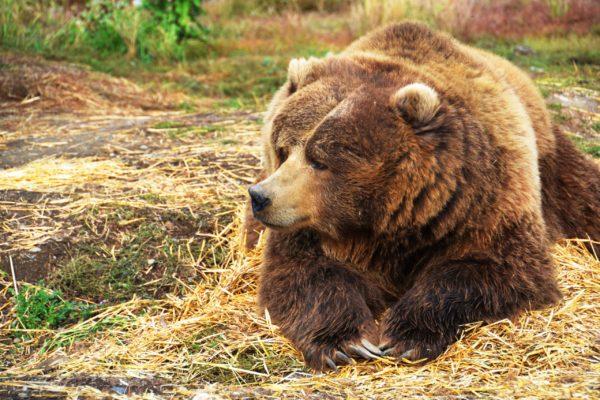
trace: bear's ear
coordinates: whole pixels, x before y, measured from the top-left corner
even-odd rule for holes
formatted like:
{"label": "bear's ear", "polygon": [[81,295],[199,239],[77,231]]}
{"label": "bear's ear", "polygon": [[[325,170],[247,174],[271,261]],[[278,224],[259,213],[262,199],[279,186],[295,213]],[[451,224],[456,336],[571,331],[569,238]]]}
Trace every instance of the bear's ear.
{"label": "bear's ear", "polygon": [[437,93],[434,89],[427,85],[422,83],[412,83],[397,90],[391,97],[392,106],[410,123],[416,126],[421,126],[430,122],[436,114],[440,106],[439,98]]}
{"label": "bear's ear", "polygon": [[320,62],[319,58],[311,57],[309,59],[303,58],[296,58],[291,60],[288,67],[288,78],[290,82],[290,87],[289,89],[291,95],[301,86],[307,81],[310,74],[314,72],[314,67]]}

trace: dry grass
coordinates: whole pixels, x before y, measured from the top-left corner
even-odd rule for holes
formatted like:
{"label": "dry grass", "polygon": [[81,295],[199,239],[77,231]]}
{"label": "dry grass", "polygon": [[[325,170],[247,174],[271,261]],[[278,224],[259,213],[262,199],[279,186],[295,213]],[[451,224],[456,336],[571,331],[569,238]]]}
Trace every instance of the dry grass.
{"label": "dry grass", "polygon": [[405,19],[416,19],[427,23],[439,29],[449,32],[462,39],[471,39],[488,36],[507,38],[518,38],[529,35],[534,35],[571,32],[582,34],[590,31],[600,20],[600,6],[592,0],[532,0],[528,1],[514,0],[480,1],[464,0],[360,0],[352,3],[350,18],[350,26],[354,32],[361,34],[383,24],[396,22]]}
{"label": "dry grass", "polygon": [[[272,396],[306,397],[311,392],[353,398],[372,397],[383,398],[444,396],[510,398],[591,398],[595,396],[600,378],[598,344],[600,321],[600,264],[576,243],[556,247],[555,256],[560,269],[560,280],[565,299],[556,308],[526,314],[516,322],[504,321],[474,330],[436,361],[423,367],[396,364],[386,359],[372,363],[346,367],[336,374],[307,376],[297,362],[298,354],[263,317],[255,313],[254,298],[256,274],[259,261],[258,252],[246,255],[239,249],[239,223],[225,229],[229,234],[218,233],[217,238],[228,251],[228,257],[214,278],[191,289],[183,296],[154,301],[135,300],[108,308],[94,318],[59,332],[40,332],[38,336],[53,335],[74,335],[109,317],[132,318],[132,323],[88,338],[71,347],[44,354],[35,351],[35,341],[23,344],[33,349],[32,353],[1,375],[8,379],[3,385],[25,385],[53,392],[73,394],[84,389],[53,383],[75,376],[113,376],[150,379],[170,383],[161,387],[165,394],[187,395],[196,387],[211,384],[210,389],[226,398],[240,392],[247,394],[261,387],[261,398]],[[253,355],[250,363],[244,358]]]}
{"label": "dry grass", "polygon": [[[50,240],[56,240],[59,233],[65,236],[69,220],[87,216],[91,210],[96,211],[95,219],[101,219],[117,207],[163,211],[187,210],[194,216],[194,209],[213,216],[231,214],[245,191],[244,185],[251,182],[256,171],[257,158],[250,155],[256,152],[253,143],[256,137],[256,123],[249,121],[223,120],[211,125],[215,132],[206,135],[200,126],[201,141],[180,139],[175,140],[165,139],[164,135],[183,128],[151,128],[146,126],[166,118],[164,113],[144,122],[146,127],[140,128],[147,136],[141,140],[128,131],[110,135],[110,142],[101,143],[102,156],[69,158],[52,156],[36,159],[26,164],[0,171],[0,189],[15,192],[28,192],[43,195],[37,203],[28,200],[0,200],[0,204],[7,212],[13,211],[12,216],[0,222],[5,239],[0,245],[0,253],[28,251]],[[43,136],[52,137],[57,140],[47,143],[47,148],[58,147],[56,154],[61,154],[63,146],[75,130],[59,126],[53,130],[38,131]],[[88,130],[99,130],[106,127],[93,119],[78,117],[79,125]],[[139,140],[150,145],[160,145],[150,151],[145,143],[143,149],[122,147],[120,143],[134,144]],[[107,126],[120,125],[115,122],[124,119],[115,117],[108,120]],[[165,115],[172,120],[178,116],[173,114]],[[120,221],[121,226],[127,226],[129,221]],[[196,127],[185,134],[194,135]],[[46,126],[44,120],[40,119],[38,125]],[[109,157],[119,152],[120,158]],[[229,141],[236,144],[223,145]]]}
{"label": "dry grass", "polygon": [[71,112],[75,110],[83,114],[131,114],[138,111],[173,109],[181,102],[190,100],[180,95],[157,91],[151,93],[124,79],[117,78],[83,69],[79,66],[49,61],[29,56],[21,56],[9,53],[0,54],[0,106],[3,110],[0,115],[7,114],[11,111],[18,113],[27,112],[29,104],[36,103],[36,108],[40,110],[51,109],[56,112]]}
{"label": "dry grass", "polygon": [[[313,375],[302,366],[300,356],[265,317],[255,312],[255,290],[261,250],[246,253],[241,244],[241,201],[246,183],[252,179],[257,161],[244,155],[257,153],[256,124],[230,123],[225,132],[201,143],[191,141],[149,150],[124,152],[120,158],[46,158],[0,172],[0,187],[5,190],[45,193],[55,196],[43,203],[5,202],[1,206],[15,210],[26,207],[33,229],[17,229],[10,220],[2,222],[13,252],[41,245],[66,229],[61,224],[100,209],[99,219],[116,207],[126,205],[133,208],[206,210],[218,216],[235,214],[225,223],[215,222],[214,228],[191,239],[206,243],[200,247],[183,246],[177,251],[189,253],[182,257],[200,272],[193,285],[182,281],[180,294],[152,300],[138,298],[103,308],[92,318],[61,329],[28,331],[30,337],[15,344],[10,338],[19,330],[9,301],[1,308],[5,314],[0,330],[0,350],[9,366],[0,373],[1,387],[18,391],[24,388],[47,395],[124,398],[111,389],[117,376],[128,384],[130,398],[188,397],[200,390],[205,396],[272,398],[399,398],[464,397],[521,398],[590,398],[596,396],[600,379],[598,339],[600,335],[600,262],[575,241],[557,246],[554,253],[560,274],[559,279],[565,299],[552,309],[528,313],[515,321],[503,321],[484,327],[476,327],[435,362],[419,367],[395,363],[390,359],[344,367],[337,373]],[[51,221],[40,219],[52,209],[55,213]],[[7,277],[1,299],[12,284]],[[217,264],[209,259],[218,253],[222,255]],[[147,195],[160,195],[160,203]],[[223,139],[236,141],[224,147]],[[120,221],[124,228],[132,221]]]}

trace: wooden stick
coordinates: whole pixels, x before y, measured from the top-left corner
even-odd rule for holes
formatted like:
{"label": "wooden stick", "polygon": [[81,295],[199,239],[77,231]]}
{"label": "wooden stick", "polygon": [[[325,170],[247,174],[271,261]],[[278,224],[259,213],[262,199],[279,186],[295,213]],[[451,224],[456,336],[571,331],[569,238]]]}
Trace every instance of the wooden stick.
{"label": "wooden stick", "polygon": [[9,260],[11,271],[13,281],[15,292],[16,295],[20,294],[19,293],[14,266],[12,258],[12,256],[9,256]]}

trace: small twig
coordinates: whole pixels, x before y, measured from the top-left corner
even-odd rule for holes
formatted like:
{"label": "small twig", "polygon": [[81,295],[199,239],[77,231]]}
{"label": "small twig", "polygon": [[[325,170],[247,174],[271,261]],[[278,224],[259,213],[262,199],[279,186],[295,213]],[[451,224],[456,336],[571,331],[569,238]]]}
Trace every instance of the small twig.
{"label": "small twig", "polygon": [[13,282],[16,296],[17,295],[19,295],[19,293],[16,276],[13,262],[12,257],[13,256],[9,256],[9,260],[11,271]]}

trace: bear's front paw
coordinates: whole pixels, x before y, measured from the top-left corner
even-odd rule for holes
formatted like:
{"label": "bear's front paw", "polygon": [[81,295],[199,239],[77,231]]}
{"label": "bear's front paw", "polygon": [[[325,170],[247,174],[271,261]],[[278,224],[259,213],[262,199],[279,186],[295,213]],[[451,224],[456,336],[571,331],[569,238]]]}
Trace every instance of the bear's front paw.
{"label": "bear's front paw", "polygon": [[[337,370],[337,365],[344,365],[354,363],[356,359],[372,360],[381,357],[383,353],[375,343],[379,343],[378,336],[373,328],[345,340],[338,338],[334,341],[330,342],[321,338],[299,346],[307,365],[311,368],[318,371],[331,370]],[[335,335],[327,336],[335,339]]]}
{"label": "bear's front paw", "polygon": [[401,360],[405,359],[412,362],[423,362],[430,361],[434,359],[444,352],[453,341],[446,335],[442,335],[429,332],[411,330],[400,333],[385,333],[380,346],[383,355],[388,355]]}

